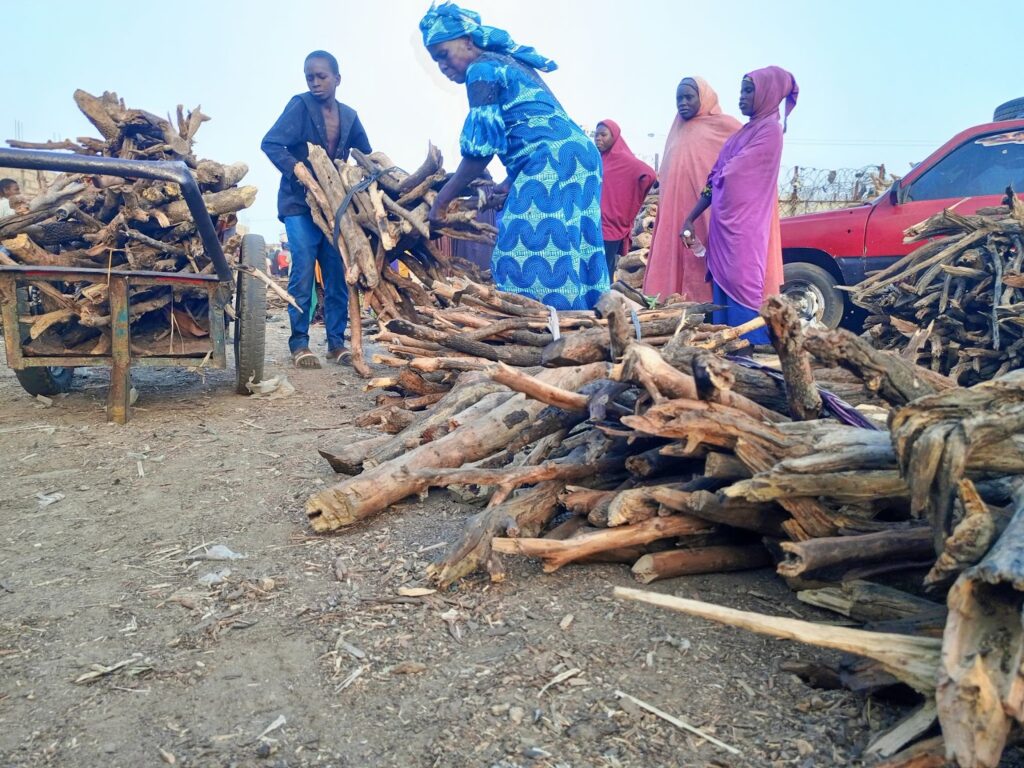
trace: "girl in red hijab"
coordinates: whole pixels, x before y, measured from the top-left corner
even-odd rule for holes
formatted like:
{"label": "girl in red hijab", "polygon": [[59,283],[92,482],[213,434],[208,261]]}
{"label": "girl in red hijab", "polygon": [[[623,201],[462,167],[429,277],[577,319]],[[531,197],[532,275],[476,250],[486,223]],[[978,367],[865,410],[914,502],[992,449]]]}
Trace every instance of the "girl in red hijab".
{"label": "girl in red hijab", "polygon": [[614,280],[613,276],[618,256],[624,252],[626,243],[636,217],[648,192],[656,180],[655,170],[635,156],[621,136],[621,129],[614,120],[606,119],[598,123],[595,135],[595,143],[602,155],[603,175],[601,202],[602,230],[610,279]]}

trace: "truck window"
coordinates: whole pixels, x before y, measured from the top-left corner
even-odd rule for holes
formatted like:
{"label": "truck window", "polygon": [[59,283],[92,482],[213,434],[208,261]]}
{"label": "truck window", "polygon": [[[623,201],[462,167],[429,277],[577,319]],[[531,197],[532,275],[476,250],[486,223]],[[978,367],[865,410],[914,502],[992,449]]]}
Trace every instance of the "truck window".
{"label": "truck window", "polygon": [[911,184],[907,197],[908,201],[934,200],[1003,194],[1007,186],[1012,186],[1016,190],[1024,189],[1024,130],[985,135],[955,149]]}

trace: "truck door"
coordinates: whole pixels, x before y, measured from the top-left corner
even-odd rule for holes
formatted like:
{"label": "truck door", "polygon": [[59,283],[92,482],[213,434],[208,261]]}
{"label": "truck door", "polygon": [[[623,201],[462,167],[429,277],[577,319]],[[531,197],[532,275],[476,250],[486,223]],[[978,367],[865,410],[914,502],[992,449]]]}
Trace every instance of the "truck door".
{"label": "truck door", "polygon": [[963,215],[974,214],[979,208],[997,206],[1001,203],[1007,186],[1024,191],[1024,131],[1018,129],[975,136],[953,149],[919,174],[912,174],[886,199],[875,205],[868,223],[864,255],[869,257],[902,256],[914,250],[920,243],[903,244],[903,231],[944,209],[952,209]]}

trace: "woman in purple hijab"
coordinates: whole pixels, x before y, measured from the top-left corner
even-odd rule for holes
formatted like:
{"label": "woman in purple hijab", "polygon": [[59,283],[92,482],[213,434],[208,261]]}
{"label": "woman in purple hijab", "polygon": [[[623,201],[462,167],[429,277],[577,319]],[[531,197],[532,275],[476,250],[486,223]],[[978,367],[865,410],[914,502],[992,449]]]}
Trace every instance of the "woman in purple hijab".
{"label": "woman in purple hijab", "polygon": [[[713,301],[727,308],[714,314],[714,322],[737,326],[757,316],[764,299],[779,290],[781,282],[781,255],[776,214],[778,180],[784,132],[780,106],[785,100],[785,118],[795,107],[799,91],[793,75],[781,68],[773,66],[748,73],[742,80],[739,108],[750,120],[724,144],[699,200],[683,225],[682,231],[693,232],[692,224],[708,207],[712,208],[707,243],[707,266],[713,282]],[[765,328],[743,336],[753,344],[770,344]]]}

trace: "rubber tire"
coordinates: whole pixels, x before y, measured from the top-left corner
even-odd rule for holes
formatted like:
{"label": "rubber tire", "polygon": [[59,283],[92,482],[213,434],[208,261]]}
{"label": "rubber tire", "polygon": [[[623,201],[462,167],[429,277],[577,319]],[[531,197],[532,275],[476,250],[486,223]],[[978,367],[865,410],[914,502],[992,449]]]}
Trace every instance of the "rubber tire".
{"label": "rubber tire", "polygon": [[50,397],[68,392],[71,388],[75,368],[69,367],[34,367],[15,371],[16,377],[24,390],[29,394],[33,396],[41,395]]}
{"label": "rubber tire", "polygon": [[821,309],[817,314],[817,320],[828,328],[837,328],[842,319],[845,311],[845,301],[841,292],[837,290],[835,278],[826,270],[814,264],[806,262],[793,262],[784,264],[784,282],[781,290],[784,295],[798,291],[803,286],[812,286],[820,296]]}
{"label": "rubber tire", "polygon": [[998,121],[1020,119],[1024,119],[1024,98],[1017,98],[1004,103],[997,107],[994,112],[994,121]]}
{"label": "rubber tire", "polygon": [[[238,272],[235,302],[236,317],[235,322],[234,345],[236,376],[236,393],[244,395],[251,394],[245,385],[250,380],[255,383],[262,381],[264,370],[267,301],[265,284],[256,278],[243,272]],[[241,245],[241,263],[265,273],[265,259],[266,247],[264,239],[258,235],[249,234],[243,237]]]}
{"label": "rubber tire", "polygon": [[[71,389],[74,373],[74,367],[32,367],[14,371],[16,377],[23,389],[32,396],[42,395],[48,397],[66,393]],[[26,313],[28,309],[28,293],[26,288],[18,288],[17,292],[19,315]],[[26,327],[19,324],[19,333]],[[23,334],[24,341],[27,330]]]}

